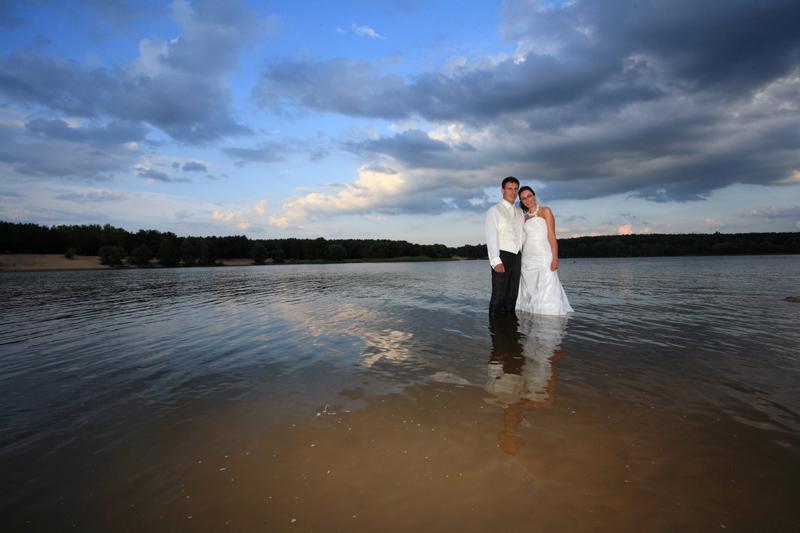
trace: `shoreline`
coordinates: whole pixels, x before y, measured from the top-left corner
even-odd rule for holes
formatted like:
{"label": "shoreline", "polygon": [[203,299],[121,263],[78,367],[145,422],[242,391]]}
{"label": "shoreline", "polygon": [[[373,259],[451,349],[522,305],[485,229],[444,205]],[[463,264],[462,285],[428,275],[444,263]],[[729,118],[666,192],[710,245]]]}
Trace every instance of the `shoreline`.
{"label": "shoreline", "polygon": [[[77,255],[72,259],[68,259],[61,254],[0,254],[0,272],[38,272],[61,271],[96,270],[110,270],[180,268],[199,268],[200,266],[184,267],[186,266],[163,267],[154,262],[148,266],[128,265],[113,266],[100,264],[98,256],[81,256]],[[318,260],[288,260],[280,264],[273,263],[270,258],[259,266],[273,265],[324,264],[340,264],[386,262],[424,262],[465,260],[461,258],[450,258],[442,259],[415,257],[401,257],[397,258],[383,258],[336,261]],[[203,265],[203,267],[226,267],[257,266],[251,258],[231,258],[218,260],[217,265]]]}

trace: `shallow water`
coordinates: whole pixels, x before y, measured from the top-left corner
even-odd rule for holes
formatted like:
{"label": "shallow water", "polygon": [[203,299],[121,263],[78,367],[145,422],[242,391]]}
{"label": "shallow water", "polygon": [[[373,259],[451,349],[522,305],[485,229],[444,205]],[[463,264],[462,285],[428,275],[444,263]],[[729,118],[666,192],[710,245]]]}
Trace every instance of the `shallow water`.
{"label": "shallow water", "polygon": [[531,317],[489,323],[487,312],[490,279],[486,262],[323,265],[161,270],[13,273],[0,275],[0,469],[0,522],[11,531],[307,530],[384,531],[430,530],[579,531],[787,531],[800,529],[800,394],[800,306],[782,299],[800,293],[800,257],[755,257],[564,260],[559,272],[576,313],[566,321]]}

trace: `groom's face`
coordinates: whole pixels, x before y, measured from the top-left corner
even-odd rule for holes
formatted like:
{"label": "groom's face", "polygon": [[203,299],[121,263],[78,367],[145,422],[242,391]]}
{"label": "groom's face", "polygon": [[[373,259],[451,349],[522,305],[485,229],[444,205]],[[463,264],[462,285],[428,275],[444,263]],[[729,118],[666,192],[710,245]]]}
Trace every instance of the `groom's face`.
{"label": "groom's face", "polygon": [[518,184],[509,181],[502,189],[503,199],[512,204],[514,204],[515,200],[516,200],[519,188]]}

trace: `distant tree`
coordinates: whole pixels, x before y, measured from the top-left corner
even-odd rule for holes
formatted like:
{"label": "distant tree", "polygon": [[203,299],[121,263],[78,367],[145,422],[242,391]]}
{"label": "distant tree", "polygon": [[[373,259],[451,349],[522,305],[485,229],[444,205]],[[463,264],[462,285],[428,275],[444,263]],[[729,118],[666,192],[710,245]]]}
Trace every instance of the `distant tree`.
{"label": "distant tree", "polygon": [[129,261],[137,265],[147,265],[153,257],[153,253],[151,249],[146,245],[142,244],[134,248],[129,257]]}
{"label": "distant tree", "polygon": [[184,266],[195,266],[197,262],[199,254],[199,251],[192,241],[189,239],[182,239],[180,245],[180,255],[183,262]]}
{"label": "distant tree", "polygon": [[263,264],[267,257],[267,252],[266,248],[263,244],[259,242],[252,247],[250,252],[250,256],[256,264]]}
{"label": "distant tree", "polygon": [[100,248],[98,252],[101,264],[116,266],[121,264],[126,255],[125,249],[120,246],[106,245]]}
{"label": "distant tree", "polygon": [[177,266],[180,260],[180,256],[177,247],[172,239],[165,237],[160,243],[158,255],[159,263],[163,266]]}
{"label": "distant tree", "polygon": [[213,243],[206,240],[204,240],[200,243],[199,250],[199,264],[204,265],[214,265],[217,259],[215,246]]}
{"label": "distant tree", "polygon": [[345,247],[339,244],[330,244],[327,248],[325,253],[326,259],[340,261],[347,257],[347,251]]}
{"label": "distant tree", "polygon": [[272,250],[271,255],[272,258],[274,263],[283,263],[286,257],[284,250],[280,248],[275,248],[277,249]]}
{"label": "distant tree", "polygon": [[69,248],[68,248],[64,254],[64,257],[68,259],[74,259],[74,258],[77,253],[76,249],[71,247]]}

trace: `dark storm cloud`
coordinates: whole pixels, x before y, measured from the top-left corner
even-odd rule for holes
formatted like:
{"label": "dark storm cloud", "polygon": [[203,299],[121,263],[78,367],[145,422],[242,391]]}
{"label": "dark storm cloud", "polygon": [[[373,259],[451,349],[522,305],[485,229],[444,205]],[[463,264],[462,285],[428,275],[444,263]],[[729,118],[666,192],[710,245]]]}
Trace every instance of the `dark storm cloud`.
{"label": "dark storm cloud", "polygon": [[[47,178],[74,178],[90,180],[108,180],[117,172],[129,169],[139,154],[138,150],[126,148],[116,144],[83,142],[65,139],[75,132],[59,130],[60,126],[55,126],[56,135],[47,135],[37,131],[31,131],[27,128],[14,128],[0,125],[0,163],[4,163],[11,170],[25,176]],[[79,135],[92,136],[84,130]],[[39,124],[39,126],[53,127],[53,125]]]}
{"label": "dark storm cloud", "polygon": [[50,120],[35,118],[28,121],[25,126],[28,131],[39,136],[80,143],[84,142],[96,144],[123,144],[129,142],[137,142],[143,140],[147,134],[148,128],[140,123],[121,121],[113,121],[101,126],[79,128],[70,126],[66,121],[60,119]]}
{"label": "dark storm cloud", "polygon": [[[271,64],[253,91],[257,102],[277,112],[299,108],[392,120],[419,117],[435,122],[457,122],[479,132],[491,132],[491,143],[467,137],[466,145],[441,150],[422,132],[413,131],[373,140],[346,143],[345,148],[366,155],[378,153],[392,157],[406,167],[450,170],[502,163],[519,175],[548,184],[547,198],[585,198],[624,193],[656,201],[701,200],[714,190],[736,183],[772,184],[784,180],[800,166],[800,114],[795,103],[800,99],[800,35],[795,26],[800,17],[800,3],[788,0],[711,2],[579,1],[542,9],[537,1],[507,1],[501,10],[501,34],[520,49],[516,57],[448,72],[429,72],[407,78],[380,71],[369,62],[347,59]],[[462,150],[470,145],[477,153]]]}
{"label": "dark storm cloud", "polygon": [[207,172],[207,167],[203,164],[198,162],[193,161],[185,163],[182,167],[182,170],[188,172]]}
{"label": "dark storm cloud", "polygon": [[92,68],[68,59],[48,56],[38,52],[19,50],[0,58],[0,94],[14,102],[47,108],[70,116],[90,118],[110,117],[123,121],[146,123],[162,130],[177,140],[192,143],[204,143],[225,137],[252,133],[236,120],[230,107],[230,95],[224,79],[237,68],[240,51],[256,38],[257,18],[239,5],[217,2],[197,2],[190,7],[184,3],[175,3],[175,16],[183,32],[169,43],[142,41],[142,54],[136,62],[115,68]]}
{"label": "dark storm cloud", "polygon": [[227,90],[201,77],[181,72],[166,71],[150,75],[121,70],[91,69],[70,60],[48,57],[35,52],[19,51],[0,59],[0,94],[19,103],[40,105],[71,116],[93,118],[108,116],[127,121],[150,123],[178,140],[189,142],[206,142],[226,136],[247,134],[250,130],[240,124],[230,115]]}
{"label": "dark storm cloud", "polygon": [[350,142],[343,145],[344,149],[360,154],[382,154],[390,156],[411,168],[423,167],[427,168],[448,167],[453,166],[458,162],[449,157],[454,152],[450,145],[442,141],[431,138],[427,133],[419,130],[408,130],[391,137],[385,137],[357,142]]}

